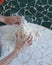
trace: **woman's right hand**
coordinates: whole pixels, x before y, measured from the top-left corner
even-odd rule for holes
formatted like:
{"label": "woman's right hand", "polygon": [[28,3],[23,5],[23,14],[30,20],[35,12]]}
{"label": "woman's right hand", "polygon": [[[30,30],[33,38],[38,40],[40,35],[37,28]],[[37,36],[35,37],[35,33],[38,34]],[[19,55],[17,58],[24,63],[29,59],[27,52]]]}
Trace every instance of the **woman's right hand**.
{"label": "woman's right hand", "polygon": [[23,50],[25,48],[32,44],[32,38],[31,34],[28,36],[29,37],[24,40],[23,41],[18,38],[18,34],[16,34],[16,48],[15,48],[17,52],[19,52]]}

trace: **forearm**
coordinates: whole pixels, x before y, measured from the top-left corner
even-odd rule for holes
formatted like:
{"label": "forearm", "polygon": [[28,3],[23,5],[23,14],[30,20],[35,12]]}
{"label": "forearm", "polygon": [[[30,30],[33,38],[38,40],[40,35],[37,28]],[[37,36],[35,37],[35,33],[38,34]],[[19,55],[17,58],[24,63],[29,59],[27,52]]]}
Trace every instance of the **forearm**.
{"label": "forearm", "polygon": [[18,52],[16,50],[14,51],[9,55],[7,57],[0,61],[0,65],[7,65],[14,59],[12,58],[16,58],[15,57]]}
{"label": "forearm", "polygon": [[0,20],[1,22],[5,22],[5,16],[1,16],[0,14]]}

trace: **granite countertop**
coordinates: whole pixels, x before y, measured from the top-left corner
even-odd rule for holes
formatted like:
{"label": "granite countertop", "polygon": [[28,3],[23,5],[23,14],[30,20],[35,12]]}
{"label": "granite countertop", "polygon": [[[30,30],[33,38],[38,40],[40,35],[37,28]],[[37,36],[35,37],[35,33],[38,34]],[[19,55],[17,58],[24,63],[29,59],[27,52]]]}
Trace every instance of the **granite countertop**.
{"label": "granite countertop", "polygon": [[[31,32],[33,36],[32,45],[22,51],[18,56],[19,57],[17,57],[11,62],[12,63],[8,65],[18,65],[16,64],[21,65],[52,65],[52,51],[51,53],[52,49],[52,31],[44,27],[40,26],[36,24],[28,23],[27,26],[30,26]],[[3,27],[2,27],[3,29],[5,28]]]}
{"label": "granite countertop", "polygon": [[25,16],[26,20],[32,23],[34,23],[48,28],[52,30],[52,0],[4,0],[3,4],[0,4],[0,15],[7,16],[11,16],[16,14],[21,16]]}

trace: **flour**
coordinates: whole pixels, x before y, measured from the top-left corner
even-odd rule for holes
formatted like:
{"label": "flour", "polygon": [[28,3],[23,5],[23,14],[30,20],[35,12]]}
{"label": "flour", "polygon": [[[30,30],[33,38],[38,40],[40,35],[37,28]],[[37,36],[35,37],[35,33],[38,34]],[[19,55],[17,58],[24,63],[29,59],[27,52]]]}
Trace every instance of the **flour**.
{"label": "flour", "polygon": [[23,16],[21,20],[22,23],[20,25],[14,24],[16,25],[6,25],[1,27],[0,33],[0,37],[2,45],[2,55],[4,55],[5,51],[11,52],[15,49],[16,45],[16,34],[15,36],[16,32],[19,36],[19,39],[23,40],[27,38],[28,37],[30,33],[29,26],[27,26],[27,22],[24,18]]}

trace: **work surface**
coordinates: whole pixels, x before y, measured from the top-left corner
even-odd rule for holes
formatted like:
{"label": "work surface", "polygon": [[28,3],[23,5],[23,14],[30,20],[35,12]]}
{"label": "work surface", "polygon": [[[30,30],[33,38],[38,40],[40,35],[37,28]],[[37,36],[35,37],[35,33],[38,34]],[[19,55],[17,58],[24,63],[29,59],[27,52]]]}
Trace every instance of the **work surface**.
{"label": "work surface", "polygon": [[[29,26],[31,30],[31,32],[33,36],[32,45],[22,51],[22,52],[18,55],[19,56],[14,59],[13,60],[9,65],[52,65],[52,31],[48,29],[38,25],[29,23],[26,25]],[[0,28],[4,30],[4,28],[8,28],[5,26]],[[7,54],[8,54],[8,53],[7,52]],[[5,55],[4,54],[4,56],[5,56]]]}

